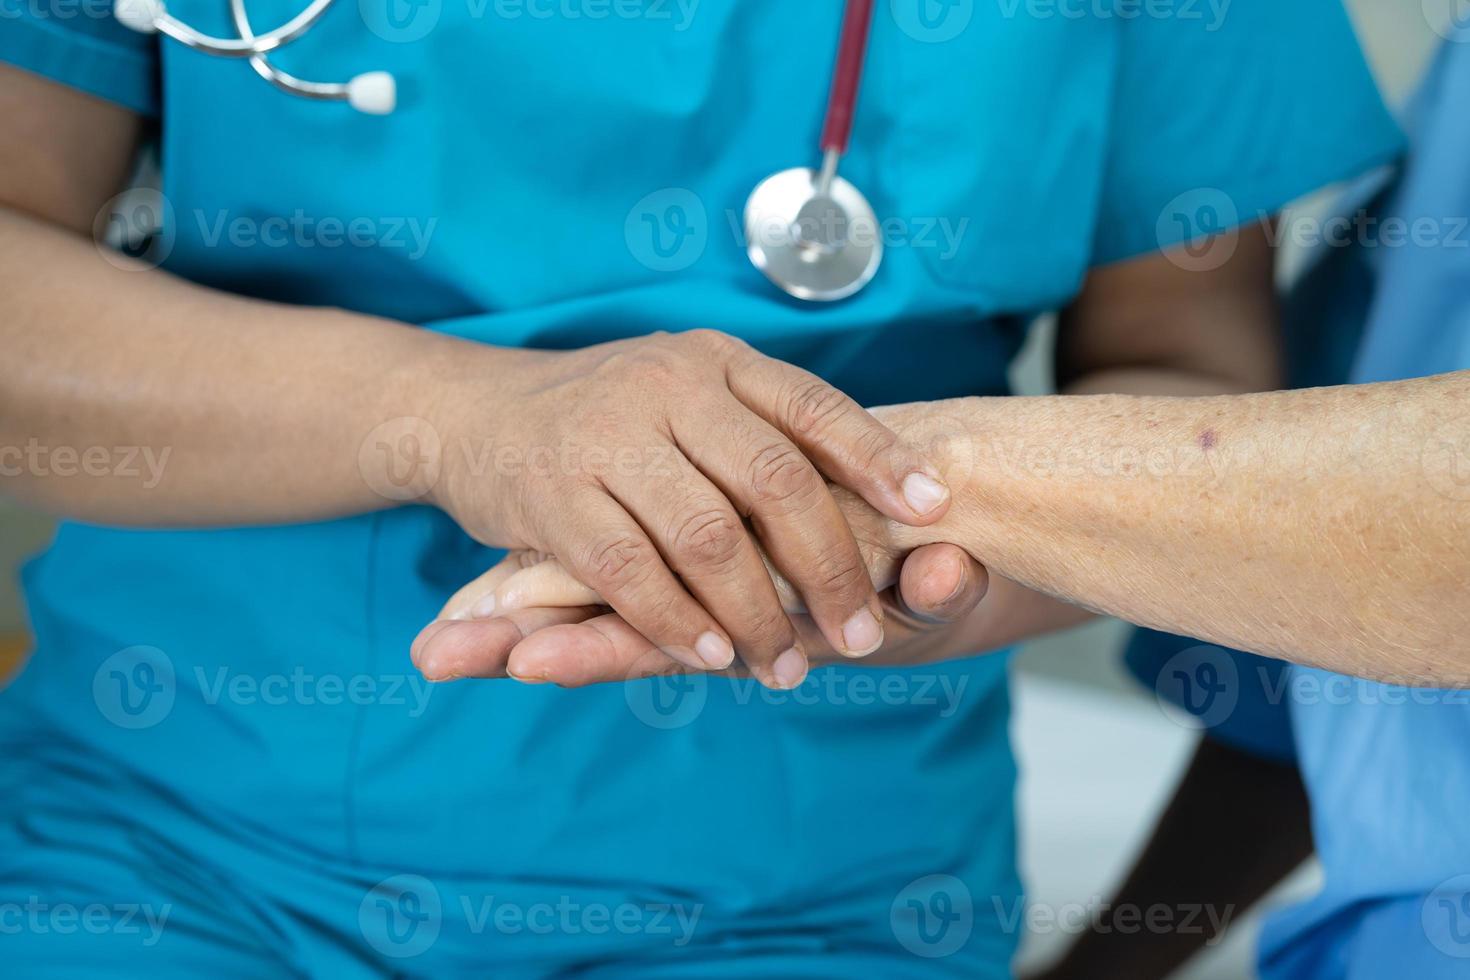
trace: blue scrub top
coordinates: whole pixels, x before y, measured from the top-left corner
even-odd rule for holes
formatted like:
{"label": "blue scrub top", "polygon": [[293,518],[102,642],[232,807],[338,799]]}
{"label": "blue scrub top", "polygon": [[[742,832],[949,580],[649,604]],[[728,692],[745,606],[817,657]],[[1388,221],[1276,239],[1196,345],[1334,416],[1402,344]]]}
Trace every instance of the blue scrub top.
{"label": "blue scrub top", "polygon": [[[1326,877],[1321,895],[1270,920],[1263,935],[1263,975],[1269,979],[1344,978],[1355,980],[1394,976],[1450,980],[1470,973],[1470,692],[1418,690],[1371,683],[1319,670],[1293,667],[1288,693],[1300,764],[1312,801],[1314,836]],[[1470,369],[1470,180],[1464,162],[1470,158],[1470,129],[1462,111],[1470,91],[1470,46],[1446,43],[1412,110],[1409,163],[1366,248],[1356,250],[1375,284],[1367,305],[1367,329],[1352,379],[1358,382],[1390,381]],[[1437,465],[1424,471],[1438,490],[1470,504],[1470,484],[1464,469],[1464,430],[1442,433],[1444,444],[1425,446],[1426,456],[1448,452],[1453,470]]]}
{"label": "blue scrub top", "polygon": [[[575,5],[364,1],[340,7],[274,60],[289,72],[326,80],[386,68],[401,79],[401,108],[384,119],[280,95],[244,66],[124,33],[104,19],[23,9],[0,28],[0,58],[155,118],[168,221],[158,249],[169,272],[236,293],[359,310],[494,344],[568,348],[660,330],[717,327],[822,374],[868,404],[1001,391],[1029,318],[1069,301],[1091,269],[1274,211],[1292,198],[1388,159],[1399,142],[1336,0],[1238,0],[1217,17],[1204,4],[1158,7],[880,3],[854,139],[844,170],[889,220],[887,264],[854,301],[816,308],[781,297],[748,264],[732,223],[751,187],[773,170],[812,162],[842,5],[761,0]],[[907,671],[817,670],[797,696],[702,679],[566,692],[499,682],[436,686],[418,702],[408,643],[451,591],[495,561],[439,512],[413,507],[311,526],[147,533],[68,524],[24,576],[38,652],[0,704],[0,830],[30,843],[0,883],[13,890],[108,878],[113,865],[148,863],[153,886],[182,881],[181,915],[212,904],[220,918],[164,936],[244,947],[257,937],[291,963],[514,975],[618,967],[642,976],[851,975],[1003,976],[1020,931],[1004,658],[990,657]],[[475,930],[479,897],[526,909],[571,898],[579,907],[698,903],[699,927],[682,947],[650,929]],[[227,31],[225,3],[178,0],[169,9],[201,29]],[[261,30],[295,12],[286,0],[255,0],[251,20]]]}

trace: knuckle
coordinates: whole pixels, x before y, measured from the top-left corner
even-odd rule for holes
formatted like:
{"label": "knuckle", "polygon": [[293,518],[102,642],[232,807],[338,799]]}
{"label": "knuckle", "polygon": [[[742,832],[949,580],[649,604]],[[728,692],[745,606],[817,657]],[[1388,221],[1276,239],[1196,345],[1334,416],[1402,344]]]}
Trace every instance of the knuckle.
{"label": "knuckle", "polygon": [[728,334],[708,328],[699,328],[685,332],[682,336],[702,352],[723,356],[733,355],[744,347],[742,342]]}
{"label": "knuckle", "polygon": [[696,569],[715,570],[729,568],[741,556],[745,530],[734,514],[720,508],[709,508],[695,511],[679,518],[670,540],[673,552],[685,566]]}
{"label": "knuckle", "polygon": [[812,573],[813,585],[823,594],[851,598],[864,595],[873,588],[865,567],[861,563],[853,561],[847,554],[834,552],[823,556],[816,562]]}
{"label": "knuckle", "polygon": [[786,420],[795,434],[805,437],[818,437],[830,427],[848,408],[847,399],[841,392],[817,378],[805,378],[793,384],[787,396]]}
{"label": "knuckle", "polygon": [[754,454],[750,465],[749,484],[758,502],[770,504],[788,504],[808,499],[817,489],[826,489],[805,457],[792,445],[785,443],[775,443],[762,448]]}
{"label": "knuckle", "polygon": [[745,631],[751,642],[758,647],[778,654],[791,646],[795,639],[794,632],[789,619],[778,606],[772,606],[768,611],[763,604],[754,613]]}
{"label": "knuckle", "polygon": [[582,563],[594,580],[594,586],[600,590],[617,591],[635,587],[646,579],[651,570],[653,557],[648,545],[636,537],[625,534],[618,534],[597,540],[586,548]]}
{"label": "knuckle", "polygon": [[887,429],[879,425],[872,425],[864,428],[854,441],[852,447],[856,462],[864,469],[874,469],[887,460],[898,443],[897,437]]}

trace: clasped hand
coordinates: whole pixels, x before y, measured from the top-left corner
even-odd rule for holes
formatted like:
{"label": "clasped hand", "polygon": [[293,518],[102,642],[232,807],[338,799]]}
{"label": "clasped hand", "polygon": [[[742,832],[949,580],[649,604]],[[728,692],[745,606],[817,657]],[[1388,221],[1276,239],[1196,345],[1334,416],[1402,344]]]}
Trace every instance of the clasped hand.
{"label": "clasped hand", "polygon": [[[633,638],[672,661],[697,670],[731,669],[736,659],[769,687],[790,687],[804,678],[812,651],[861,658],[883,646],[885,609],[848,518],[827,481],[846,487],[875,515],[916,528],[942,519],[950,498],[938,467],[846,396],[809,373],[768,357],[721,333],[696,331],[616,342],[576,351],[537,353],[490,395],[482,384],[451,385],[438,421],[454,433],[492,431],[500,449],[518,450],[528,459],[541,447],[554,447],[579,465],[525,468],[488,475],[447,467],[433,500],[479,541],[519,551],[478,585],[471,605],[451,612],[470,618],[510,612],[495,629],[524,629],[527,644],[538,629],[581,622],[583,639],[600,628],[617,630],[625,654]],[[509,610],[489,585],[531,562],[535,554],[555,556],[558,568],[616,614],[615,620],[565,609]],[[468,636],[437,623],[415,643],[414,657],[429,676],[502,676],[511,650],[451,655],[448,644]],[[808,615],[797,623],[785,610],[768,568],[800,595]],[[515,663],[567,636],[563,630],[521,650]]]}

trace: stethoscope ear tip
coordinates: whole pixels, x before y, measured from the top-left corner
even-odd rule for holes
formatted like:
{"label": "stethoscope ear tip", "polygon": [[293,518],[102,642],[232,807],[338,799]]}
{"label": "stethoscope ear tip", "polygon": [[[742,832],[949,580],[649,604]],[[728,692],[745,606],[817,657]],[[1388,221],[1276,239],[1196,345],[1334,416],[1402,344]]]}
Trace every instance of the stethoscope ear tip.
{"label": "stethoscope ear tip", "polygon": [[117,0],[113,9],[115,18],[124,26],[139,33],[150,34],[156,33],[158,29],[157,25],[165,11],[163,0]]}
{"label": "stethoscope ear tip", "polygon": [[351,107],[366,114],[385,115],[393,112],[396,106],[397,93],[394,75],[384,71],[371,71],[354,77],[346,83],[347,99]]}

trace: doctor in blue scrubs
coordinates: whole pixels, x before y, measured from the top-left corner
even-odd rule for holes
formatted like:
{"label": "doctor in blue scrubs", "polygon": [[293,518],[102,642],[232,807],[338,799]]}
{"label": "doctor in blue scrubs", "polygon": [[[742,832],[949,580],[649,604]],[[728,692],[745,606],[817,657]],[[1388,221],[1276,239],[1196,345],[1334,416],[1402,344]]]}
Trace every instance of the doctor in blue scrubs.
{"label": "doctor in blue scrubs", "polygon": [[[0,29],[2,136],[0,442],[29,448],[14,493],[72,519],[24,574],[36,652],[0,706],[0,921],[16,975],[627,976],[1004,976],[1020,932],[1004,656],[873,674],[790,666],[790,635],[752,574],[744,517],[807,600],[833,649],[853,657],[915,640],[859,580],[816,473],[849,486],[893,519],[920,525],[942,512],[945,493],[926,463],[812,375],[864,405],[1005,392],[1005,373],[1036,313],[1064,310],[1060,382],[1067,390],[1214,393],[1275,385],[1266,218],[1296,196],[1383,163],[1398,144],[1338,3],[1240,0],[1213,19],[1194,8],[883,4],[874,26],[860,114],[844,170],[884,216],[888,261],[858,297],[822,307],[784,297],[751,268],[730,220],[759,179],[798,160],[815,139],[840,5],[710,0],[674,18],[663,5],[515,7],[444,2],[386,11],[370,1],[332,13],[275,61],[294,75],[335,78],[383,67],[400,79],[399,109],[385,118],[281,95],[238,63],[128,33],[93,8],[11,7]],[[495,563],[501,546],[545,549],[585,574],[640,631],[704,665],[739,656],[765,686],[696,683],[672,702],[654,682],[567,692],[537,685],[421,685],[409,642],[455,589]],[[129,261],[86,242],[143,143],[157,150],[163,222],[145,261]],[[1166,249],[1231,224],[1250,225],[1233,260],[1206,274]],[[180,0],[173,10],[202,30],[228,32],[226,7]],[[731,550],[684,549],[675,530],[708,528]],[[250,8],[257,27],[295,12],[265,0]],[[630,468],[587,463],[589,447]]]}

